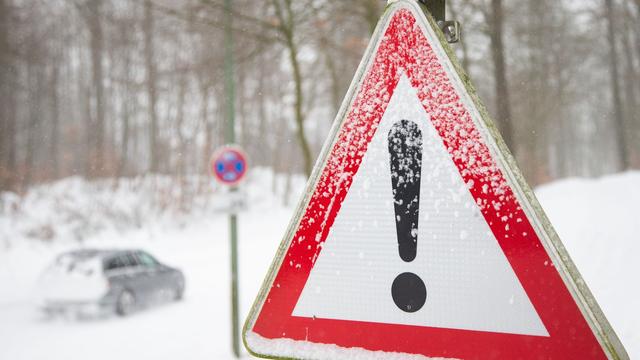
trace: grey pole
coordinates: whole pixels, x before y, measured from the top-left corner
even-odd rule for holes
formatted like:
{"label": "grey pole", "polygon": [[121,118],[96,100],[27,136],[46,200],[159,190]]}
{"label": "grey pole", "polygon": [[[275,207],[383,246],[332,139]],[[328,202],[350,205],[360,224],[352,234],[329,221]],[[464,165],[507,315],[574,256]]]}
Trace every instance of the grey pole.
{"label": "grey pole", "polygon": [[[233,60],[233,42],[232,19],[232,0],[225,0],[225,43],[224,41],[225,53],[224,69],[225,79],[225,87],[227,98],[227,128],[225,134],[225,139],[228,144],[235,144],[235,90]],[[230,246],[231,258],[231,313],[232,345],[233,353],[236,358],[240,357],[239,335],[238,284],[237,224],[237,215],[232,212],[229,216]],[[232,193],[237,191],[236,187],[229,189]]]}

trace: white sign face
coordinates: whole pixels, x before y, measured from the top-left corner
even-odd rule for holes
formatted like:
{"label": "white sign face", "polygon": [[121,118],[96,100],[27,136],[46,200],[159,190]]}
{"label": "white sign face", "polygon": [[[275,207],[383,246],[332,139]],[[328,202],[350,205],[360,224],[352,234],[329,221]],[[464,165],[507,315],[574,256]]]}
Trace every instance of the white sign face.
{"label": "white sign face", "polygon": [[[548,334],[449,155],[407,78],[402,75],[350,188],[293,312],[294,316],[313,317],[497,332],[544,336]],[[399,257],[390,168],[388,137],[392,125],[402,119],[409,119],[417,124],[423,136],[417,251],[416,259],[408,263]],[[397,275],[407,271],[417,274],[426,284],[427,298],[425,307],[415,313],[401,312],[390,295],[390,287]]]}
{"label": "white sign face", "polygon": [[247,201],[248,195],[244,190],[240,189],[240,190],[221,192],[218,199],[221,204],[220,209],[224,212],[230,214],[237,214],[241,212],[246,210],[248,206]]}
{"label": "white sign face", "polygon": [[490,359],[586,359],[629,358],[597,306],[522,177],[470,87],[465,84],[436,25],[426,17],[416,1],[398,0],[388,6],[375,32],[305,192],[305,197],[297,210],[246,323],[242,336],[249,351],[262,357],[309,359],[423,359],[427,358]]}

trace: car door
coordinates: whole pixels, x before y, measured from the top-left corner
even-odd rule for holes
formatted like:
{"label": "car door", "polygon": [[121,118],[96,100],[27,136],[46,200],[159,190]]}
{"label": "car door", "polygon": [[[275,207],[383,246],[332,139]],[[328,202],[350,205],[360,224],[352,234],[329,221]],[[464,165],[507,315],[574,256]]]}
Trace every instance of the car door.
{"label": "car door", "polygon": [[115,284],[121,291],[125,289],[133,292],[137,298],[139,295],[139,285],[135,267],[136,263],[131,261],[130,257],[125,253],[120,253],[108,259],[105,265],[105,272],[111,283]]}
{"label": "car door", "polygon": [[140,272],[145,274],[145,283],[144,285],[147,292],[151,297],[157,297],[165,290],[167,281],[165,278],[166,275],[161,264],[150,255],[148,253],[141,251],[136,251],[135,254],[136,259],[141,269]]}
{"label": "car door", "polygon": [[141,303],[149,303],[153,301],[156,292],[154,283],[156,275],[154,269],[148,267],[140,261],[135,252],[127,252],[125,256],[125,260],[128,266],[131,283],[138,298]]}

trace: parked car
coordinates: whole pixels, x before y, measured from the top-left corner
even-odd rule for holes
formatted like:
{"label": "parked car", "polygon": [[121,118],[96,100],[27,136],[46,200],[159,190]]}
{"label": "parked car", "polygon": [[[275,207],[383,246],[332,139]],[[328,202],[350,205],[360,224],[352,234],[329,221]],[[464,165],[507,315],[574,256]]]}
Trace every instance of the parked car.
{"label": "parked car", "polygon": [[170,300],[178,301],[182,298],[185,287],[185,279],[181,271],[161,263],[148,253],[141,250],[110,250],[84,249],[64,253],[58,256],[55,260],[41,275],[39,287],[41,293],[43,310],[47,314],[66,313],[71,312],[81,315],[95,315],[113,312],[121,316],[126,316],[135,310],[158,302]]}

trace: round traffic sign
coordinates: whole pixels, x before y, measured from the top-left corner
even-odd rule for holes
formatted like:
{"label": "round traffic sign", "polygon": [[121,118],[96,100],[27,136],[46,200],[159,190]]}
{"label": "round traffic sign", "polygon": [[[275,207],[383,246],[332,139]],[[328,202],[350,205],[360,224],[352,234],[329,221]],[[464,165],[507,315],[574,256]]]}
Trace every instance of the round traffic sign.
{"label": "round traffic sign", "polygon": [[218,182],[227,185],[235,185],[242,181],[246,174],[247,170],[247,155],[237,146],[230,145],[219,148],[213,155],[211,162],[211,172]]}

